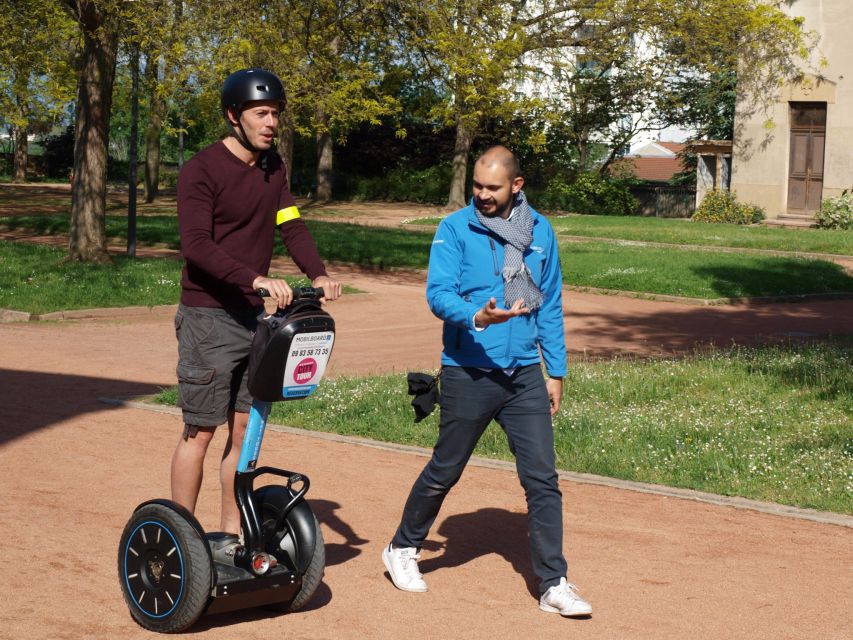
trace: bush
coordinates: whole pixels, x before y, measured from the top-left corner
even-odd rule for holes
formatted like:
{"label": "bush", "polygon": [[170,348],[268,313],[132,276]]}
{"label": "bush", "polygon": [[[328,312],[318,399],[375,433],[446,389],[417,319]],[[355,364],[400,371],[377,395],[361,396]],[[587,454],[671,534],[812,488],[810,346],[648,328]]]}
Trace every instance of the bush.
{"label": "bush", "polygon": [[816,222],[820,228],[831,229],[840,229],[844,230],[853,228],[853,194],[848,190],[844,190],[841,195],[836,197],[827,199],[822,202],[820,208],[815,217]]}
{"label": "bush", "polygon": [[159,173],[159,186],[165,188],[176,188],[179,171],[177,165],[173,165],[161,163]]}
{"label": "bush", "polygon": [[733,191],[715,189],[706,194],[702,202],[691,218],[695,221],[713,223],[752,224],[758,223],[765,218],[765,211],[760,207],[753,204],[739,203]]}
{"label": "bush", "polygon": [[568,184],[559,176],[552,179],[542,194],[538,194],[538,206],[547,209],[553,209],[584,214],[607,215],[633,215],[640,203],[630,192],[628,187],[625,183],[593,173],[584,173],[579,175],[573,183]]}
{"label": "bush", "polygon": [[69,125],[61,134],[49,136],[42,141],[46,166],[47,177],[67,180],[69,176],[74,163],[74,139],[75,135],[73,125]]}

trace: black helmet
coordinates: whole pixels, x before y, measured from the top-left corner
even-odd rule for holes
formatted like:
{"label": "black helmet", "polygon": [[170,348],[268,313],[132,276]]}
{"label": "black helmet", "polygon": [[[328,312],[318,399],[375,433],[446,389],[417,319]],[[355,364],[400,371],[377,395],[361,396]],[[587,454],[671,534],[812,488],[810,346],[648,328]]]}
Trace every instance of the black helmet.
{"label": "black helmet", "polygon": [[266,70],[258,68],[251,68],[237,71],[228,76],[223,85],[221,93],[221,106],[223,115],[228,123],[227,111],[230,107],[238,117],[246,103],[254,101],[278,101],[283,109],[285,101],[285,93],[282,83],[276,75]]}

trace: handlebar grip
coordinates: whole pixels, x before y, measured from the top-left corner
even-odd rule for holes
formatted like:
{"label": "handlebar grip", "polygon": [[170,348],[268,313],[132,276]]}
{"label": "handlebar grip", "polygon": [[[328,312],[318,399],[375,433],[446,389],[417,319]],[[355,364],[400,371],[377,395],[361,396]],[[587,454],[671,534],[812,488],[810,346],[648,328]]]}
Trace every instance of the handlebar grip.
{"label": "handlebar grip", "polygon": [[[312,288],[314,287],[295,287],[293,290],[293,299],[294,301],[302,299],[319,299],[326,296],[322,287]],[[258,294],[257,295],[263,298],[270,297],[270,292],[264,288],[260,288],[254,291]]]}

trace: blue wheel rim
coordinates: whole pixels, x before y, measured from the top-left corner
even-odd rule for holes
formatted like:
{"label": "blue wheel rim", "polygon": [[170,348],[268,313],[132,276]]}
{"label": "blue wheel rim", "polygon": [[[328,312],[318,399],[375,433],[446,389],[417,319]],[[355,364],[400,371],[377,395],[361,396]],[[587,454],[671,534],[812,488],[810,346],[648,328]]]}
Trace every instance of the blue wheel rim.
{"label": "blue wheel rim", "polygon": [[182,551],[173,533],[164,523],[154,520],[148,520],[137,525],[130,534],[125,545],[123,570],[125,583],[130,599],[138,610],[148,617],[156,619],[165,618],[172,614],[180,603],[184,594],[185,565]]}

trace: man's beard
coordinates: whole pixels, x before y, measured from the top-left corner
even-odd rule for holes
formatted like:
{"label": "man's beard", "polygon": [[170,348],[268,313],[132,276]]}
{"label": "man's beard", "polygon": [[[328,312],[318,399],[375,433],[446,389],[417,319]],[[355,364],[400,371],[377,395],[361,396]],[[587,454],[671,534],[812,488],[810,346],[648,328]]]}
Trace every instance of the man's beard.
{"label": "man's beard", "polygon": [[490,201],[488,204],[494,204],[495,208],[493,212],[489,213],[484,210],[483,205],[486,204],[475,198],[475,205],[480,212],[486,217],[490,218],[495,217],[503,217],[504,214],[508,214],[511,210],[512,204],[512,200],[506,203],[502,206],[494,201]]}

